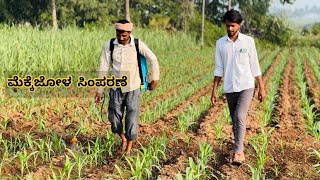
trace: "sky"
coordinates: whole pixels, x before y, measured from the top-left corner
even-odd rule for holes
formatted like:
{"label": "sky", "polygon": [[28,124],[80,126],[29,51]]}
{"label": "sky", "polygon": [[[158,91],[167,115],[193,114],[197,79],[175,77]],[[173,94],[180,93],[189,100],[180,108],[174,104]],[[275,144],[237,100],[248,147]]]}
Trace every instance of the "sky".
{"label": "sky", "polygon": [[278,6],[284,8],[294,8],[292,9],[299,8],[309,6],[309,7],[314,6],[320,6],[320,1],[318,0],[295,0],[293,4],[291,5],[286,4],[285,6],[281,5],[280,0],[271,0],[273,1],[272,6]]}
{"label": "sky", "polygon": [[[278,15],[280,14],[285,16],[292,23],[299,26],[308,26],[316,22],[320,22],[320,0],[295,0],[293,4],[289,4],[283,5],[280,2],[280,0],[271,0],[273,1],[270,7],[270,13],[274,15]],[[314,8],[318,10],[311,12],[308,10],[304,12],[306,13],[301,14],[301,11],[298,9],[311,9]]]}

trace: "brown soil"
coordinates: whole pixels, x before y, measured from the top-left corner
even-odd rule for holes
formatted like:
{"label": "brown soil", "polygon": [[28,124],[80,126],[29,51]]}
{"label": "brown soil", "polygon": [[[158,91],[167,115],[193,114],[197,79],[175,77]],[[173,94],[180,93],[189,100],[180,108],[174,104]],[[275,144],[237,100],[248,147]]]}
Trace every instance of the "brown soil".
{"label": "brown soil", "polygon": [[[255,134],[260,131],[261,122],[260,117],[260,113],[261,104],[257,97],[258,97],[258,91],[256,87],[255,90],[254,96],[249,108],[247,116],[247,126],[246,126],[248,137],[249,137],[253,134]],[[270,79],[272,76],[272,74],[277,65],[280,63],[280,54],[278,54],[275,60],[266,71],[263,76],[263,80],[265,84],[265,89],[267,94],[270,81]]]}
{"label": "brown soil", "polygon": [[[268,147],[269,156],[273,161],[270,160],[265,167],[268,178],[275,179],[319,179],[320,175],[310,168],[315,164],[314,160],[309,156],[310,148],[319,149],[320,147],[314,138],[307,134],[305,127],[304,118],[299,105],[299,91],[296,84],[295,77],[294,63],[293,63],[291,58],[284,72],[282,83],[280,87],[280,91],[279,102],[276,108],[275,118],[278,123],[277,128],[272,133],[270,137],[270,143]],[[276,174],[271,168],[279,167],[279,174]]]}
{"label": "brown soil", "polygon": [[311,66],[309,62],[307,60],[303,60],[304,70],[307,84],[308,84],[309,89],[310,97],[312,97],[313,103],[315,104],[319,111],[320,111],[320,85],[316,79],[315,75],[314,75],[312,70],[310,66]]}

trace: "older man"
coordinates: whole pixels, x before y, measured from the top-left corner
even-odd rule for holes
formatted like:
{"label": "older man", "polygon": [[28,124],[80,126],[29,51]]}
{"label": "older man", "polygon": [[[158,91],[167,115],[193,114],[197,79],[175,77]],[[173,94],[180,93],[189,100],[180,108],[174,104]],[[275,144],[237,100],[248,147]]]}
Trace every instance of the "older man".
{"label": "older man", "polygon": [[[116,34],[116,38],[106,42],[103,48],[100,60],[99,78],[106,76],[110,66],[113,68],[112,72],[116,77],[120,78],[124,75],[128,77],[128,85],[125,87],[110,89],[109,95],[108,118],[111,123],[112,132],[118,134],[123,142],[119,153],[129,155],[131,151],[133,143],[137,139],[138,131],[138,122],[140,107],[140,84],[141,82],[139,74],[139,68],[137,56],[137,50],[135,46],[134,38],[131,33],[133,29],[133,24],[126,20],[120,20],[115,24]],[[151,75],[149,78],[149,90],[154,90],[159,79],[159,68],[158,61],[154,53],[139,39],[139,53],[146,58],[151,66]],[[95,99],[97,103],[101,102],[103,89],[98,87]],[[124,111],[126,111],[125,118],[125,132],[124,134],[122,120],[124,116]],[[113,49],[109,47],[113,45]]]}

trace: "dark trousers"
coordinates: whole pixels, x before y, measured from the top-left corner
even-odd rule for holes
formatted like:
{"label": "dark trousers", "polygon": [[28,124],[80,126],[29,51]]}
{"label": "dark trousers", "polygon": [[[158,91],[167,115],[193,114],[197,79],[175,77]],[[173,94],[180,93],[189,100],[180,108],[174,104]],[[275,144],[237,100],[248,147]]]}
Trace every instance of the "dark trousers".
{"label": "dark trousers", "polygon": [[138,128],[138,122],[140,107],[140,88],[132,91],[123,93],[119,87],[115,90],[111,89],[109,94],[110,102],[109,100],[108,114],[108,118],[111,123],[111,128],[113,133],[119,133],[123,131],[123,125],[122,120],[124,116],[124,111],[126,111],[125,118],[125,135],[126,139],[131,140],[133,140],[137,138]]}
{"label": "dark trousers", "polygon": [[226,93],[226,96],[232,121],[233,127],[232,126],[235,142],[234,146],[233,148],[235,153],[243,152],[244,148],[244,141],[246,129],[246,117],[251,101],[252,101],[254,89],[250,89],[244,90],[240,92],[228,93]]}

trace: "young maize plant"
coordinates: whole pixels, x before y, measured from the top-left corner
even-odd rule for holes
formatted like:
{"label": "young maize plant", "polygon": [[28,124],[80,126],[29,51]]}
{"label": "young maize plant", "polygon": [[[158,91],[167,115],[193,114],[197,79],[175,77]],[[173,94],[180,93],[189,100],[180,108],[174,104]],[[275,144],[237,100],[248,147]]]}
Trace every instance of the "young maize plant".
{"label": "young maize plant", "polygon": [[257,49],[257,52],[259,52],[259,60],[261,63],[262,58],[263,60],[265,56],[270,53],[270,49],[266,49],[260,50]]}
{"label": "young maize plant", "polygon": [[193,180],[212,179],[218,179],[218,177],[213,173],[213,169],[207,165],[212,161],[215,161],[215,155],[210,144],[204,142],[200,144],[199,145],[199,151],[195,162],[192,157],[189,157],[189,165],[186,169],[186,170],[185,174],[180,174],[182,173],[177,174],[177,179],[180,180],[186,179],[187,180]]}
{"label": "young maize plant", "polygon": [[88,163],[87,158],[88,160],[88,156],[83,156],[83,154],[77,153],[70,149],[67,149],[68,151],[72,156],[75,162],[75,167],[76,165],[77,171],[78,179],[81,179],[82,177],[82,173],[83,169]]}
{"label": "young maize plant", "polygon": [[274,111],[275,105],[276,100],[278,96],[277,96],[280,83],[282,76],[283,71],[287,63],[286,57],[288,52],[287,48],[282,54],[281,52],[280,61],[279,65],[275,68],[275,69],[270,80],[270,84],[269,86],[267,95],[263,104],[263,109],[262,118],[261,118],[263,122],[262,121],[263,126],[265,126],[270,123],[271,119],[272,121],[272,116]]}
{"label": "young maize plant", "polygon": [[82,150],[84,153],[88,158],[88,164],[94,165],[97,166],[103,163],[106,157],[110,157],[115,154],[115,145],[120,144],[120,142],[112,133],[108,131],[107,139],[105,140],[99,137],[96,138],[94,142],[89,142],[86,146],[82,147]]}
{"label": "young maize plant", "polygon": [[278,53],[279,55],[280,49],[281,48],[277,48],[270,54],[269,54],[267,58],[262,62],[261,67],[261,72],[264,73],[270,66],[274,61],[275,58]]}
{"label": "young maize plant", "polygon": [[196,124],[196,120],[198,119],[202,112],[209,108],[211,103],[209,96],[204,96],[202,97],[201,97],[198,104],[194,105],[190,105],[188,109],[179,115],[178,120],[178,129],[182,132],[184,132],[189,129],[192,128],[193,125]]}
{"label": "young maize plant", "polygon": [[318,122],[317,124],[316,117],[319,116],[319,115],[314,104],[311,104],[311,100],[308,96],[308,88],[307,84],[305,80],[305,77],[303,69],[302,61],[297,49],[295,49],[296,69],[296,80],[298,87],[300,91],[300,96],[302,111],[307,121],[306,123],[307,127],[309,133],[313,136],[319,141],[320,141],[320,127]]}
{"label": "young maize plant", "polygon": [[29,174],[29,167],[30,167],[28,163],[28,160],[37,153],[38,153],[37,151],[31,152],[29,155],[28,153],[26,149],[27,148],[23,148],[22,150],[17,153],[17,156],[20,161],[20,171],[21,175],[20,173],[21,178],[23,178],[25,172],[25,168]]}
{"label": "young maize plant", "polygon": [[[177,123],[178,129],[182,132],[184,132],[189,129],[195,124],[197,123],[197,121],[201,114],[202,113],[209,108],[211,104],[211,100],[209,95],[201,97],[200,96],[199,102],[195,105],[190,105],[188,109],[180,114],[178,117],[178,125]],[[220,98],[222,95],[222,87],[219,87],[218,89],[217,96]]]}
{"label": "young maize plant", "polygon": [[220,114],[218,117],[217,122],[212,124],[212,126],[215,132],[215,139],[217,140],[221,139],[223,134],[221,133],[223,133],[224,125],[222,120],[223,118],[223,114]]}
{"label": "young maize plant", "polygon": [[34,142],[36,145],[37,149],[38,149],[41,160],[46,163],[46,162],[50,162],[51,160],[51,154],[53,151],[52,146],[52,142],[47,142],[43,139],[40,139],[39,142],[35,141]]}
{"label": "young maize plant", "polygon": [[0,134],[1,138],[0,144],[2,148],[1,155],[0,153],[1,157],[1,161],[0,174],[0,178],[2,174],[1,171],[2,171],[2,167],[6,165],[6,163],[10,163],[11,161],[17,157],[17,153],[16,152],[12,152],[11,150],[13,145],[11,141],[10,140],[2,139],[2,134]]}
{"label": "young maize plant", "polygon": [[229,110],[228,105],[225,105],[223,109],[223,113],[218,116],[217,122],[213,123],[212,126],[215,132],[215,139],[218,140],[219,140],[219,144],[222,145],[225,138],[223,134],[224,127],[227,125],[231,125],[232,123],[232,121]]}
{"label": "young maize plant", "polygon": [[133,156],[125,157],[126,164],[116,164],[115,166],[118,172],[122,179],[150,179],[155,171],[160,171],[161,167],[160,162],[162,160],[166,160],[166,151],[168,140],[164,132],[160,138],[155,138],[151,139],[149,144],[145,147],[144,148],[141,144],[141,149],[136,151],[138,153],[137,154]]}
{"label": "young maize plant", "polygon": [[145,112],[140,117],[142,122],[152,123],[157,119],[161,117],[171,110],[173,108],[186,99],[195,92],[202,88],[209,83],[212,79],[212,77],[206,77],[197,82],[194,82],[194,84],[185,86],[179,90],[179,94],[174,95],[163,102],[158,104],[154,107],[149,106],[147,107]]}
{"label": "young maize plant", "polygon": [[260,115],[262,120],[261,125],[262,133],[257,135],[253,137],[250,141],[251,146],[253,147],[256,153],[257,161],[256,165],[248,164],[249,167],[252,174],[252,179],[257,180],[258,180],[265,177],[263,173],[264,166],[266,162],[269,158],[266,153],[267,151],[268,142],[268,138],[269,134],[274,130],[270,128],[269,132],[265,132],[264,127],[268,124],[269,124],[272,118],[275,106],[274,103],[276,102],[277,94],[281,79],[282,75],[282,74],[287,63],[286,57],[288,53],[288,49],[285,49],[281,54],[279,58],[280,58],[280,62],[278,66],[277,65],[274,71],[270,80],[270,84],[268,88],[268,94],[263,105],[263,107],[262,111]]}
{"label": "young maize plant", "polygon": [[56,155],[61,155],[66,148],[67,147],[66,142],[61,138],[63,137],[58,137],[58,134],[55,132],[53,132],[50,138],[51,139],[53,143],[53,147],[52,147],[55,154]]}
{"label": "young maize plant", "polygon": [[228,105],[226,105],[223,110],[223,116],[226,122],[226,124],[232,125],[230,124],[232,124],[232,120],[229,110]]}
{"label": "young maize plant", "polygon": [[271,133],[273,130],[274,129],[270,129],[269,132],[265,132],[263,125],[262,128],[262,133],[256,135],[251,138],[250,143],[251,145],[254,149],[256,153],[256,155],[255,155],[257,159],[256,165],[248,164],[247,164],[252,174],[251,180],[257,180],[264,179],[265,177],[265,175],[263,173],[264,166],[265,164],[269,159],[268,154],[267,156],[268,137]]}
{"label": "young maize plant", "polygon": [[[191,65],[195,59],[202,55],[201,54],[195,53],[194,54],[190,54],[190,56],[186,56],[186,54],[182,54],[179,56],[175,58],[173,62],[181,61],[185,62],[181,64],[178,63],[171,66],[170,67],[167,71],[163,70],[161,71],[165,71],[165,73],[160,75],[160,79],[170,79],[170,80],[160,86],[162,87],[157,90],[158,91],[150,92],[146,91],[148,92],[143,93],[141,105],[146,106],[148,102],[157,97],[174,90],[178,90],[177,87],[179,87],[189,83],[195,82],[199,80],[207,74],[210,73],[210,69],[213,65],[213,61],[210,61],[209,57],[206,57],[198,63],[193,66],[190,67],[190,63]],[[177,76],[177,74],[186,74],[188,75]],[[202,50],[200,51],[204,53],[205,54]]]}
{"label": "young maize plant", "polygon": [[310,154],[317,159],[318,163],[312,166],[318,171],[316,172],[320,173],[320,151],[313,149],[309,149],[311,150]]}
{"label": "young maize plant", "polygon": [[306,48],[304,48],[304,54],[306,58],[306,61],[307,59],[310,63],[310,66],[316,78],[318,83],[320,83],[320,70],[319,65],[310,53],[310,51]]}
{"label": "young maize plant", "polygon": [[56,173],[51,167],[52,176],[54,180],[59,179],[64,179],[69,180],[71,178],[71,174],[75,165],[77,164],[73,162],[72,163],[68,155],[65,155],[65,159],[66,158],[62,171],[61,169],[58,169],[58,174],[56,174]]}

